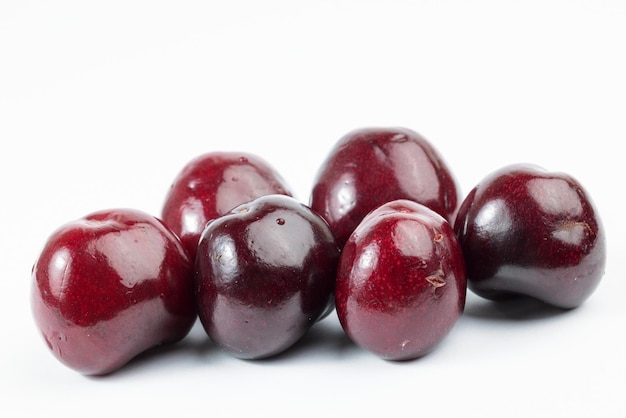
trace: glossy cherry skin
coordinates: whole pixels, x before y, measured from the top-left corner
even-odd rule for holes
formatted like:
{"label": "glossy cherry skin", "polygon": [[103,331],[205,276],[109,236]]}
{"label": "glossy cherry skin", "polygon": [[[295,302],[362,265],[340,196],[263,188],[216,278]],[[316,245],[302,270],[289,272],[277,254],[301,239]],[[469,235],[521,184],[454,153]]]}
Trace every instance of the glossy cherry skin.
{"label": "glossy cherry skin", "polygon": [[85,375],[103,375],[117,370],[138,354],[154,346],[177,342],[188,334],[196,318],[193,288],[193,265],[177,237],[158,219],[140,211],[125,209],[115,209],[94,213],[60,227],[49,238],[35,264],[32,273],[32,307],[36,323],[52,353],[65,365]]}
{"label": "glossy cherry skin", "polygon": [[418,358],[430,352],[451,330],[464,310],[466,293],[466,281],[463,257],[460,246],[450,224],[440,215],[420,204],[405,200],[396,200],[383,205],[369,213],[357,227],[346,243],[340,258],[335,293],[337,314],[346,333],[354,343],[384,359],[393,360],[408,360]]}
{"label": "glossy cherry skin", "polygon": [[278,172],[263,159],[250,153],[225,152],[211,152],[199,156],[189,162],[176,177],[166,197],[162,210],[161,219],[179,236],[193,261],[195,256],[199,238],[207,222],[228,212],[235,207],[264,195],[277,194],[292,195],[290,188]]}
{"label": "glossy cherry skin", "polygon": [[199,317],[208,335],[216,343],[234,356],[245,359],[256,359],[272,356],[287,349],[300,339],[325,311],[333,294],[339,251],[331,231],[325,221],[306,206],[287,196],[273,195],[259,198],[239,207],[208,224],[201,237],[196,258],[196,289]]}
{"label": "glossy cherry skin", "polygon": [[459,200],[458,188],[453,175],[436,149],[424,138],[414,131],[403,128],[365,128],[352,131],[339,140],[319,169],[315,179],[310,201],[311,208],[325,218],[336,236],[338,244],[342,247],[352,232],[367,213],[377,207],[387,202],[398,199],[409,199],[425,205],[449,220],[453,219]]}
{"label": "glossy cherry skin", "polygon": [[517,295],[526,295],[560,308],[574,308],[584,302],[596,288],[604,273],[606,254],[605,234],[598,213],[587,192],[578,181],[565,173],[552,173],[533,165],[518,164],[504,167],[487,176],[470,192],[461,205],[454,227],[464,252],[468,278],[468,287],[477,294],[488,299],[501,300]]}

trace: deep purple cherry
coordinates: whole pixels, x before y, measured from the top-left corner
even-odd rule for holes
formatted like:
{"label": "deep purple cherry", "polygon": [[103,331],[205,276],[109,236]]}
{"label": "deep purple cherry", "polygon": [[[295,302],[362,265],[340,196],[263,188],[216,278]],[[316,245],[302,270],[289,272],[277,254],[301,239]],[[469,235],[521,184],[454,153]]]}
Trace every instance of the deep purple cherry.
{"label": "deep purple cherry", "polygon": [[605,233],[598,213],[588,193],[576,179],[566,173],[553,173],[532,165],[519,164],[504,167],[487,176],[470,192],[461,205],[455,224],[455,229],[465,256],[469,288],[479,295],[489,299],[505,299],[520,294],[532,297],[561,308],[574,308],[584,302],[595,290],[603,276],[606,259]]}
{"label": "deep purple cherry", "polygon": [[326,312],[333,295],[339,251],[331,231],[323,219],[309,208],[290,197],[282,195],[271,195],[255,199],[208,223],[201,236],[196,257],[196,295],[200,320],[209,337],[226,351],[239,358],[254,359],[272,356],[287,349],[300,339],[317,320]]}

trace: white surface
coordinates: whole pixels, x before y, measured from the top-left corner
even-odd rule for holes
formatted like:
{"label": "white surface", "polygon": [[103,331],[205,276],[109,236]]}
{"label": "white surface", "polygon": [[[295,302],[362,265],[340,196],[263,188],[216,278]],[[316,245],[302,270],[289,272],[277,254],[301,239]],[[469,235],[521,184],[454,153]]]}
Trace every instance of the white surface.
{"label": "white surface", "polygon": [[[626,1],[504,1],[258,1],[204,2],[74,1],[3,1],[0,5],[0,174],[2,193],[0,264],[0,415],[5,416],[191,416],[406,416],[557,417],[626,416],[623,395],[626,367],[624,352],[625,286],[621,263],[624,257],[624,162],[620,146],[626,137]],[[595,294],[581,308],[565,313],[515,307],[502,311],[470,294],[466,313],[436,351],[420,360],[401,364],[382,361],[348,343],[334,315],[315,327],[299,346],[272,360],[255,362],[233,359],[207,342],[198,326],[183,343],[137,360],[107,378],[85,378],[59,364],[47,350],[34,325],[29,307],[30,269],[48,235],[60,224],[101,208],[133,207],[157,214],[174,174],[191,158],[210,150],[243,150],[260,154],[282,172],[305,203],[317,168],[334,142],[350,129],[374,125],[395,125],[416,129],[437,147],[455,172],[464,194],[487,173],[512,162],[531,162],[576,176],[594,197],[607,230],[609,255],[605,278]]]}

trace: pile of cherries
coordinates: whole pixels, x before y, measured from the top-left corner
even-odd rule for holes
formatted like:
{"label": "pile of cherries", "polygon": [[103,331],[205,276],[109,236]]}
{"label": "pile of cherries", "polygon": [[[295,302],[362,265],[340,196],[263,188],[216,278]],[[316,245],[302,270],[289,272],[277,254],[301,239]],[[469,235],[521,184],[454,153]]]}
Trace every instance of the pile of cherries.
{"label": "pile of cherries", "polygon": [[461,201],[456,181],[436,149],[415,131],[399,128],[353,130],[338,141],[318,171],[308,206],[296,200],[280,174],[260,157],[246,153],[215,152],[199,156],[185,166],[172,183],[159,218],[137,210],[115,209],[94,213],[60,227],[50,236],[32,270],[32,304],[35,320],[50,350],[63,364],[83,374],[100,375],[115,371],[141,352],[157,345],[175,343],[187,336],[198,316],[210,340],[236,357],[248,359],[265,358],[287,350],[315,324],[335,310],[346,334],[357,345],[388,360],[414,359],[430,352],[451,330],[465,308],[466,287],[487,299],[504,300],[524,295],[567,310],[581,304],[595,290],[604,273],[606,254],[605,234],[597,212],[584,188],[568,174],[548,172],[533,165],[510,165],[488,175]]}

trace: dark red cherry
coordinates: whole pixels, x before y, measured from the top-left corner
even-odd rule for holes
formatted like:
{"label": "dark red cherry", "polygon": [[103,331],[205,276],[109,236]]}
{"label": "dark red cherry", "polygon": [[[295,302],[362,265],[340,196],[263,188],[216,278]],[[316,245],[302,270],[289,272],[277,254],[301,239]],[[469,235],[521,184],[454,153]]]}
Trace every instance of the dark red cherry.
{"label": "dark red cherry", "polygon": [[450,221],[456,211],[459,198],[455,179],[439,154],[429,142],[417,133],[411,130],[402,128],[367,128],[353,131],[341,138],[329,154],[317,173],[310,200],[311,208],[327,220],[336,237],[338,244],[342,246],[359,223],[368,212],[389,201],[399,199],[409,199],[425,205]]}
{"label": "dark red cherry", "polygon": [[208,223],[200,239],[196,260],[196,294],[200,320],[210,338],[225,350],[237,357],[251,359],[268,357],[282,352],[299,340],[326,311],[333,294],[339,251],[331,231],[325,221],[306,206],[287,196],[273,195],[259,198],[238,207],[219,218]]}
{"label": "dark red cherry", "polygon": [[273,194],[293,195],[288,186],[279,173],[264,160],[257,156],[247,153],[223,152],[213,152],[199,156],[188,163],[176,177],[166,197],[162,212],[162,219],[180,238],[193,260],[200,236],[207,222],[224,214],[239,205],[264,195]]}
{"label": "dark red cherry", "polygon": [[115,371],[141,352],[160,344],[177,342],[189,332],[196,318],[193,288],[193,268],[188,256],[177,237],[159,219],[139,211],[126,209],[116,209],[94,213],[62,226],[50,236],[33,268],[32,306],[36,323],[52,353],[65,365],[83,374],[100,375]]}
{"label": "dark red cherry", "polygon": [[464,310],[466,291],[466,282],[463,258],[457,239],[449,223],[440,215],[420,204],[405,199],[384,204],[367,215],[349,238],[341,254],[335,293],[337,314],[346,333],[357,345],[385,359],[404,360],[418,358],[431,351],[451,330]]}
{"label": "dark red cherry", "polygon": [[532,297],[561,308],[573,308],[584,302],[596,288],[603,276],[606,258],[605,234],[598,213],[585,189],[572,176],[562,173],[552,173],[536,166],[519,164],[505,167],[489,175],[472,190],[461,205],[455,224],[455,230],[465,255],[469,288],[479,295],[489,299],[504,299],[520,294]]}

